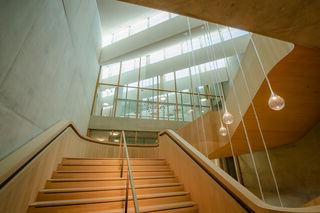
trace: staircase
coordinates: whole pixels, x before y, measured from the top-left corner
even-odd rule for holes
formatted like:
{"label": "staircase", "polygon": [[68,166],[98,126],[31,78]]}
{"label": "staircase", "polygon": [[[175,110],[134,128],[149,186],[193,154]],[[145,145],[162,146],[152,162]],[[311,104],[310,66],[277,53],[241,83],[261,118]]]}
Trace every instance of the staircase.
{"label": "staircase", "polygon": [[[36,201],[29,206],[28,212],[44,212],[48,213],[55,212],[78,212],[98,212],[111,213],[124,212],[125,194],[127,171],[126,161],[124,161],[123,178],[120,178],[121,158],[97,158],[93,159],[87,158],[64,158],[61,164],[58,165],[57,171],[54,171],[51,179],[47,180],[44,189],[39,192]],[[140,212],[177,212],[181,213],[198,212],[196,205],[190,198],[190,194],[184,191],[184,188],[172,171],[164,159],[142,159],[132,158],[130,159],[138,201]],[[128,212],[134,212],[133,202],[130,189],[129,191]]]}

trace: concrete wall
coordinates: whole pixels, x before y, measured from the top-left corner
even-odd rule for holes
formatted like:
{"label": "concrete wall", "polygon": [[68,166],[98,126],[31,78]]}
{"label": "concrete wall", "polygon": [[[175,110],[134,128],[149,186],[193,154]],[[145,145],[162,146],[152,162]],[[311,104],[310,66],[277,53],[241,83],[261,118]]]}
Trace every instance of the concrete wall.
{"label": "concrete wall", "polygon": [[[269,150],[270,157],[279,186],[281,196],[285,206],[293,206],[291,207],[301,206],[308,201],[320,196],[320,157],[319,153],[320,147],[320,122],[313,129],[300,140],[293,144],[287,145]],[[277,197],[275,193],[275,187],[267,161],[265,151],[253,153],[257,165],[259,174],[261,178],[262,187],[266,197],[269,202],[277,204]],[[239,156],[239,161],[244,185],[253,191],[258,193],[257,191],[256,178],[253,173],[251,160],[249,155],[247,154]]]}
{"label": "concrete wall", "polygon": [[84,0],[0,0],[0,113],[0,160],[4,157],[58,121],[64,119],[73,120],[84,134],[88,125],[95,86],[99,68],[98,61],[101,43],[100,22],[96,1]]}

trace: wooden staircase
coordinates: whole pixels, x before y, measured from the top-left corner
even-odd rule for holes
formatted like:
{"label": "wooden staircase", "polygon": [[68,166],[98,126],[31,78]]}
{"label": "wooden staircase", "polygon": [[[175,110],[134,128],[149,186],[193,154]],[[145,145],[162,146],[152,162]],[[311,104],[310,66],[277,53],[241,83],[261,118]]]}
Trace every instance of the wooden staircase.
{"label": "wooden staircase", "polygon": [[[61,164],[59,164],[57,171],[53,172],[52,178],[47,181],[44,189],[39,192],[36,202],[32,203],[29,207],[28,212],[78,212],[99,212],[109,213],[124,212],[125,192],[127,174],[126,161],[124,161],[124,171],[123,178],[120,178],[121,159],[117,158],[97,158],[93,159],[87,158],[64,158]],[[139,206],[141,212],[177,212],[181,213],[198,212],[196,205],[190,198],[190,194],[184,191],[183,186],[174,175],[173,171],[169,167],[165,160],[161,159],[137,159],[130,159]],[[128,212],[134,212],[132,196],[129,189]]]}

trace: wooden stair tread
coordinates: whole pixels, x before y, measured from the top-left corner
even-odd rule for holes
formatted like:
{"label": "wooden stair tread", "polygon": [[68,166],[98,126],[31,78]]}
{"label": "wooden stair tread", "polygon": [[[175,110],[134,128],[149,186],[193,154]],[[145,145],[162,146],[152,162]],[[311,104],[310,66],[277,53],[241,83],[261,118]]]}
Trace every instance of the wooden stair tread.
{"label": "wooden stair tread", "polygon": [[[64,162],[59,165],[68,166],[119,166],[122,164],[120,163],[99,163],[93,164],[95,163],[64,163]],[[169,165],[165,162],[157,163],[147,163],[141,162],[143,163],[131,163],[131,166],[166,166]],[[128,165],[126,164],[122,165],[125,167]]]}
{"label": "wooden stair tread", "polygon": [[[196,203],[192,201],[185,201],[187,202],[182,202],[165,204],[148,206],[141,207],[139,208],[141,213],[144,212],[149,212],[162,211],[166,210],[184,208],[191,207],[195,207],[196,205]],[[94,213],[123,213],[123,210],[125,209],[115,209],[117,210],[101,211],[94,211]],[[135,212],[134,208],[128,208],[128,212]]]}
{"label": "wooden stair tread", "polygon": [[[52,179],[48,179],[48,181],[53,182],[76,182],[93,181],[100,181],[123,180],[127,180],[127,178],[126,177],[122,178],[118,177],[110,177],[108,178],[68,178]],[[135,180],[144,179],[161,179],[172,178],[176,178],[176,176],[143,176],[141,177],[136,177],[132,178]]]}
{"label": "wooden stair tread", "polygon": [[[109,197],[93,198],[85,199],[65,200],[44,201],[34,202],[29,206],[40,207],[58,206],[73,205],[90,204],[94,203],[113,202],[119,201],[123,201],[125,200],[125,196],[116,196],[114,197]],[[138,200],[142,199],[146,199],[164,197],[169,197],[176,196],[187,195],[190,193],[183,191],[179,191],[181,192],[172,192],[164,193],[150,194],[140,195],[138,196]],[[130,194],[128,198],[128,199],[132,201],[132,197]]]}
{"label": "wooden stair tread", "polygon": [[[64,159],[63,157],[63,161],[65,159],[80,160],[120,160],[123,158],[75,158],[69,157],[71,158],[66,157]],[[165,161],[165,159],[155,158],[130,158],[130,161],[137,160],[142,160],[149,161],[147,160],[161,161]]]}
{"label": "wooden stair tread", "polygon": [[[63,173],[107,173],[120,172],[120,168],[119,170],[104,170],[100,171],[94,170],[64,170],[66,171],[62,170],[58,170],[54,172]],[[146,170],[136,170],[133,168],[132,167],[132,172],[156,172],[169,171],[173,171],[169,169],[156,169],[148,170],[150,169]],[[126,172],[125,170],[124,172]]]}
{"label": "wooden stair tread", "polygon": [[[52,177],[46,181],[45,189],[39,191],[37,201],[29,205],[28,212],[39,213],[46,212],[74,212],[78,213],[82,212],[109,213],[124,213],[125,189],[125,182],[127,179],[127,164],[124,160],[124,174],[121,179],[120,172],[121,158],[63,158],[62,162],[58,165],[57,170],[53,172]],[[190,194],[184,190],[183,184],[178,182],[178,179],[170,168],[165,159],[151,158],[131,158],[131,163],[137,196],[139,201],[140,212],[177,213],[192,213],[199,212],[196,203],[190,200]],[[128,212],[135,212],[131,191],[129,192]],[[130,184],[128,189],[131,190]]]}
{"label": "wooden stair tread", "polygon": [[[40,190],[40,192],[45,193],[53,193],[72,192],[78,192],[97,191],[104,191],[121,189],[125,189],[125,186],[110,186],[108,187],[96,187],[78,188],[71,188],[53,189],[46,189]],[[183,185],[180,183],[165,183],[161,184],[146,184],[136,185],[135,187],[136,189],[141,188],[150,188],[163,187],[174,186],[178,186]],[[131,188],[130,185],[129,188]]]}

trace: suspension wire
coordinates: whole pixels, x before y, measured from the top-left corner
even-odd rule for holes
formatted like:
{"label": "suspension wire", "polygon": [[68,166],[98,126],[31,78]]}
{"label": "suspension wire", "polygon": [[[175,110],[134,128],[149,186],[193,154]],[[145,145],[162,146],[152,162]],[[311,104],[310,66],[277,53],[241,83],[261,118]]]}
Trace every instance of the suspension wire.
{"label": "suspension wire", "polygon": [[271,93],[272,94],[274,94],[274,92],[272,88],[271,84],[265,70],[264,66],[260,57],[260,55],[256,47],[255,43],[253,39],[253,35],[254,34],[250,33],[250,40],[253,46],[258,59],[258,61],[261,67],[262,71],[263,74],[265,78]]}
{"label": "suspension wire", "polygon": [[[191,54],[192,62],[195,72],[196,73],[197,73],[196,70],[197,70],[199,74],[198,66],[196,66],[195,61],[194,51],[192,39],[191,27],[190,24],[189,17],[186,17],[187,19],[188,30],[190,46],[191,48]],[[204,137],[204,141],[206,152],[206,157],[208,157],[208,151],[207,138],[204,130],[204,126],[203,115],[201,111],[201,115],[200,117],[202,124],[202,132]],[[197,132],[199,140],[200,140],[200,136],[199,131],[198,122],[196,118],[195,116],[195,119],[197,128]],[[189,67],[190,78],[192,79],[191,66],[191,62],[189,61],[188,62],[190,66]],[[202,103],[199,103],[199,110],[200,108],[200,104]],[[195,114],[195,110],[193,110],[193,111]],[[193,97],[194,99],[194,95],[192,95]],[[193,90],[193,85],[192,88]],[[189,57],[187,58],[189,59]]]}
{"label": "suspension wire", "polygon": [[[254,169],[258,184],[258,185],[262,200],[265,201],[264,196],[262,189],[262,188],[259,175],[257,169],[253,154],[252,149],[250,143],[249,137],[247,131],[246,126],[243,119],[243,115],[239,104],[239,100],[235,89],[233,80],[228,71],[230,67],[228,59],[227,60],[225,50],[222,44],[219,45],[222,47],[222,51],[226,60],[227,66],[227,67],[226,71],[229,78],[233,93],[235,97],[236,101],[237,105],[236,103],[241,119],[241,122],[243,127],[246,139],[247,144],[250,152],[250,154]],[[222,36],[218,25],[216,24],[221,41],[225,41],[224,40]]]}
{"label": "suspension wire", "polygon": [[[187,53],[187,65],[189,73],[190,78],[191,92],[191,99],[192,105],[191,103],[192,109],[191,111],[192,115],[192,120],[196,122],[196,130],[197,138],[199,138],[200,139],[198,123],[197,118],[196,120],[195,108],[194,91],[191,68],[191,64],[189,55]],[[186,37],[187,49],[189,50],[188,33],[186,33]]]}
{"label": "suspension wire", "polygon": [[[204,24],[205,38],[206,46],[212,49],[212,51],[211,53],[207,47],[206,49],[207,55],[209,62],[210,60],[209,53],[211,57],[211,59],[213,62],[214,69],[217,69],[217,63],[215,59],[215,52],[213,46],[214,45],[212,40],[210,36],[209,37],[210,33],[207,28],[206,22],[203,22]],[[234,150],[231,140],[229,129],[227,125],[226,126],[228,136],[228,140],[230,144],[232,155],[235,167],[237,179],[239,183],[240,181],[240,176],[236,161],[235,157]],[[216,99],[216,103],[218,110],[218,115],[220,122],[220,127],[223,126],[224,126],[222,120],[222,116],[220,108],[218,101],[218,99]],[[219,83],[215,74],[214,75],[214,85],[216,84],[217,84],[218,88],[217,87],[218,93],[218,94],[222,94],[223,92],[220,91],[221,81],[219,87]],[[209,65],[212,70],[211,64],[210,62]],[[215,85],[214,87],[215,94],[216,92]],[[223,100],[224,98],[224,93],[223,95]],[[210,45],[207,44],[209,43]],[[212,54],[213,51],[213,56]]]}
{"label": "suspension wire", "polygon": [[251,94],[250,91],[245,73],[240,59],[239,54],[235,47],[234,41],[229,26],[228,28],[228,32],[229,32],[232,43],[233,49],[236,55],[237,60],[239,65],[243,80],[244,80],[247,93],[250,98],[250,103],[252,107],[257,124],[260,136],[261,136],[262,141],[266,154],[268,162],[271,172],[276,189],[278,197],[281,207],[283,207],[283,205],[280,194],[278,184],[273,168],[269,155],[269,153],[263,133],[261,127],[258,115],[255,108],[253,101],[250,94]]}

